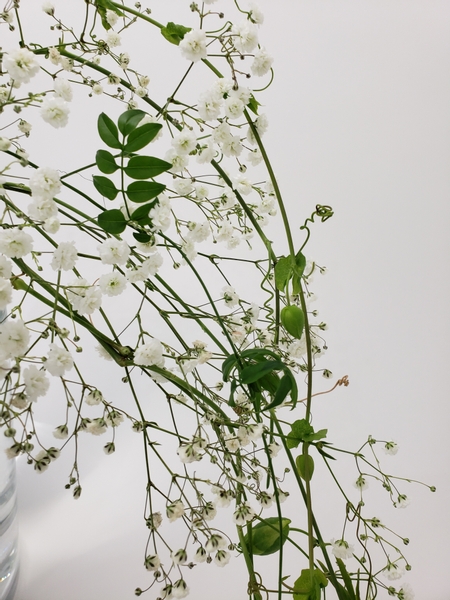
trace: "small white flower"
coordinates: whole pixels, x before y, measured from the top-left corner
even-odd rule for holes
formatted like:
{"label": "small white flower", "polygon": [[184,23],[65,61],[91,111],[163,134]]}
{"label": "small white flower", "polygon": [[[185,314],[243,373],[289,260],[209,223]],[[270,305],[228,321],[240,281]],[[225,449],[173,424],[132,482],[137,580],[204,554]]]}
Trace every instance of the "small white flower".
{"label": "small white flower", "polygon": [[33,243],[32,237],[24,231],[14,227],[11,228],[0,230],[0,252],[11,258],[21,258],[31,252]]}
{"label": "small white flower", "polygon": [[206,121],[210,121],[215,119],[220,116],[221,109],[223,102],[223,98],[217,92],[213,91],[207,91],[200,95],[199,100],[198,98],[197,108],[200,118]]}
{"label": "small white flower", "polygon": [[214,558],[214,561],[218,566],[223,567],[229,563],[231,557],[230,553],[224,550],[219,550],[216,554]]}
{"label": "small white flower", "polygon": [[70,102],[73,98],[73,93],[72,88],[70,84],[65,78],[57,77],[54,84],[54,89],[57,96],[68,102]]}
{"label": "small white flower", "polygon": [[68,428],[66,424],[62,424],[64,425],[57,426],[53,432],[53,436],[57,439],[67,439],[69,433]]}
{"label": "small white flower", "polygon": [[171,504],[166,507],[166,514],[169,521],[173,522],[184,515],[185,509],[183,502],[179,500]]}
{"label": "small white flower", "polygon": [[354,485],[356,488],[362,491],[368,489],[368,483],[366,478],[362,475],[360,475],[355,482]]}
{"label": "small white flower", "polygon": [[51,200],[60,192],[61,188],[60,176],[57,171],[49,167],[42,167],[35,170],[31,176],[29,181],[29,185],[33,198]]}
{"label": "small white flower", "polygon": [[403,494],[399,494],[398,497],[397,502],[393,505],[397,508],[405,508],[410,504],[410,500],[407,496]]}
{"label": "small white flower", "polygon": [[74,242],[61,242],[53,253],[53,257],[51,263],[51,267],[55,270],[62,270],[67,271],[73,269],[78,258],[77,250],[75,247]]}
{"label": "small white flower", "polygon": [[102,275],[99,279],[99,287],[103,293],[109,296],[116,296],[121,294],[125,289],[127,285],[127,281],[126,277],[117,271],[112,272],[107,274]]}
{"label": "small white flower", "polygon": [[48,1],[44,1],[42,5],[42,10],[47,14],[51,16],[55,15],[54,14],[55,9],[54,4]]}
{"label": "small white flower", "polygon": [[107,425],[106,421],[102,418],[97,418],[87,423],[86,431],[94,435],[101,435],[107,431]]}
{"label": "small white flower", "polygon": [[47,219],[46,219],[43,226],[44,230],[51,234],[54,234],[58,232],[60,228],[60,222],[58,218],[56,217],[51,217]]}
{"label": "small white flower", "polygon": [[55,48],[51,46],[48,50],[48,57],[50,61],[52,64],[57,65],[61,62],[61,55],[59,51]]}
{"label": "small white flower", "polygon": [[23,370],[23,376],[27,398],[32,401],[36,401],[39,396],[44,396],[48,390],[50,385],[50,382],[44,370],[39,370],[35,365],[31,365]]}
{"label": "small white flower", "polygon": [[116,47],[121,45],[121,39],[119,34],[115,32],[111,31],[110,30],[107,34],[106,38],[106,42],[109,47],[112,48]]}
{"label": "small white flower", "polygon": [[263,76],[268,73],[272,66],[273,62],[273,58],[266,52],[265,48],[261,48],[256,51],[254,55],[254,59],[250,68],[252,72],[255,76]]}
{"label": "small white flower", "polygon": [[0,137],[0,151],[6,151],[10,148],[11,144],[11,143],[10,139],[4,137]]}
{"label": "small white flower", "polygon": [[172,560],[175,565],[184,564],[187,562],[187,553],[185,549],[180,549],[174,552],[171,552],[171,556]]}
{"label": "small white flower", "polygon": [[242,526],[246,525],[248,522],[252,520],[255,515],[255,511],[252,508],[248,503],[244,502],[236,507],[236,509],[233,515],[233,520],[237,525]]}
{"label": "small white flower", "polygon": [[160,340],[153,339],[148,342],[142,345],[137,348],[134,354],[134,362],[136,365],[149,366],[155,365],[159,367],[163,367],[164,365],[163,348]]}
{"label": "small white flower", "polygon": [[226,447],[230,452],[234,452],[238,450],[241,446],[241,442],[240,438],[236,435],[232,433],[229,433],[224,436],[224,442]]}
{"label": "small white flower", "polygon": [[228,118],[234,120],[239,118],[243,115],[245,107],[244,103],[240,99],[236,97],[231,96],[226,99],[224,104],[225,114]]}
{"label": "small white flower", "polygon": [[410,585],[406,583],[404,584],[403,584],[398,593],[398,600],[414,600],[415,595]]}
{"label": "small white flower", "polygon": [[196,552],[194,557],[194,561],[198,563],[202,563],[206,561],[208,555],[206,551],[203,547],[199,547]]}
{"label": "small white flower", "polygon": [[250,21],[246,20],[233,26],[231,32],[235,48],[242,53],[249,53],[258,45],[258,34],[256,28]]}
{"label": "small white flower", "polygon": [[389,455],[393,455],[397,454],[399,448],[396,442],[392,441],[390,441],[385,443],[384,448],[383,448],[385,453]]}
{"label": "small white flower", "polygon": [[404,574],[404,568],[400,565],[396,563],[393,563],[389,561],[387,565],[383,570],[383,574],[390,580],[396,580],[401,578]]}
{"label": "small white flower", "polygon": [[18,127],[19,131],[27,135],[31,132],[32,128],[32,124],[22,119],[19,122]]}
{"label": "small white flower", "polygon": [[96,95],[101,95],[103,92],[104,91],[102,85],[99,83],[95,83],[92,87],[92,92]]}
{"label": "small white flower", "polygon": [[16,50],[11,51],[3,57],[3,63],[6,70],[15,83],[21,84],[24,83],[28,83],[33,76],[37,74],[40,68],[33,52],[32,52],[26,48],[21,48]]}
{"label": "small white flower", "polygon": [[121,241],[114,238],[109,238],[97,247],[99,252],[100,257],[103,264],[109,264],[124,265],[128,260],[131,250],[127,243],[125,241]]}
{"label": "small white flower", "polygon": [[52,96],[44,99],[41,109],[41,115],[44,121],[56,128],[58,128],[66,126],[68,122],[68,116],[70,111],[69,106],[60,96]]}
{"label": "small white flower", "polygon": [[248,178],[243,174],[241,174],[235,178],[235,186],[238,192],[243,195],[249,195],[252,191],[252,184]]}
{"label": "small white flower", "polygon": [[28,348],[29,342],[29,332],[23,321],[15,319],[17,320],[4,321],[4,322],[0,324],[0,353],[1,361],[11,358],[16,358],[24,354]]}
{"label": "small white flower", "polygon": [[158,570],[161,564],[161,563],[160,559],[158,555],[150,555],[145,558],[144,564],[146,569],[150,571],[154,571]]}
{"label": "small white flower", "polygon": [[12,287],[11,282],[7,279],[0,277],[0,310],[5,309],[7,305],[11,302],[12,296]]}
{"label": "small white flower", "polygon": [[250,4],[250,8],[249,19],[254,23],[259,25],[264,23],[264,16],[260,8],[256,3],[252,2]]}
{"label": "small white flower", "polygon": [[209,553],[223,549],[227,547],[227,542],[225,538],[220,534],[213,534],[207,541],[205,545],[205,550]]}
{"label": "small white flower", "polygon": [[239,297],[234,288],[230,286],[225,286],[223,289],[222,287],[223,297],[226,305],[230,308],[234,307],[234,306],[238,305],[239,301]]}
{"label": "small white flower", "polygon": [[115,11],[109,10],[107,10],[106,13],[106,19],[109,25],[112,27],[117,23],[118,19],[118,15]]}
{"label": "small white flower", "polygon": [[66,57],[62,56],[60,59],[60,63],[63,69],[69,72],[71,72],[72,71],[74,66],[73,59]]}
{"label": "small white flower", "polygon": [[189,232],[188,237],[194,242],[200,243],[206,240],[209,236],[211,232],[209,223],[210,222],[206,221],[202,223],[195,223],[191,222],[188,224]]}
{"label": "small white flower", "polygon": [[335,541],[331,539],[332,549],[332,553],[338,558],[344,560],[348,559],[352,557],[354,552],[354,547],[344,540],[343,539],[339,539]]}
{"label": "small white flower", "polygon": [[74,363],[71,354],[65,349],[56,345],[55,343],[51,343],[50,348],[46,362],[44,364],[46,370],[53,376],[62,376],[68,370],[72,369]]}
{"label": "small white flower", "polygon": [[102,403],[104,398],[100,390],[96,389],[94,389],[86,396],[85,400],[86,404],[91,405],[89,406],[94,406],[98,405]]}
{"label": "small white flower", "polygon": [[190,129],[185,129],[173,138],[171,143],[175,151],[179,155],[184,155],[188,154],[194,150],[196,146],[197,141],[196,136]]}
{"label": "small white flower", "polygon": [[0,277],[5,278],[3,279],[8,279],[11,277],[12,273],[12,265],[10,261],[5,257],[7,256],[0,255]]}
{"label": "small white flower", "polygon": [[182,55],[189,60],[193,62],[196,62],[207,57],[206,40],[206,35],[203,30],[194,29],[186,33],[179,45]]}
{"label": "small white flower", "polygon": [[273,497],[269,494],[268,493],[263,491],[256,496],[257,501],[259,502],[262,509],[270,508],[272,506],[273,502]]}

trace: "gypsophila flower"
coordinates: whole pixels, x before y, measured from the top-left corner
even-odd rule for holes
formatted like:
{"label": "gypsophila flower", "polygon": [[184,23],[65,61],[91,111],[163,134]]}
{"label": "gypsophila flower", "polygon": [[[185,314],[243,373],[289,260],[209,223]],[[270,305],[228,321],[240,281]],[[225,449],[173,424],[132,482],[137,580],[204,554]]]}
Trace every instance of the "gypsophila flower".
{"label": "gypsophila flower", "polygon": [[262,509],[269,508],[272,506],[273,502],[273,497],[269,494],[268,493],[263,491],[259,493],[256,497],[257,501],[259,502]]}
{"label": "gypsophila flower", "polygon": [[196,552],[194,558],[195,562],[200,563],[204,563],[207,559],[208,555],[206,551],[203,547],[199,547]]}
{"label": "gypsophila flower", "polygon": [[33,244],[33,240],[31,236],[24,231],[15,227],[0,230],[0,252],[10,258],[21,258],[31,252]]}
{"label": "gypsophila flower", "polygon": [[345,560],[352,557],[354,552],[354,547],[344,540],[343,539],[339,539],[335,541],[331,539],[332,548],[332,552],[336,557],[340,559]]}
{"label": "gypsophila flower", "polygon": [[99,83],[95,83],[92,87],[92,92],[96,95],[101,95],[103,92],[104,91],[102,85]]}
{"label": "gypsophila flower", "polygon": [[206,40],[206,35],[203,30],[193,29],[187,33],[186,33],[179,45],[182,55],[189,60],[193,62],[196,62],[207,57]]}
{"label": "gypsophila flower", "polygon": [[404,575],[404,568],[400,565],[396,563],[393,563],[389,561],[387,565],[383,570],[383,575],[384,575],[390,580],[396,580],[400,578]]}
{"label": "gypsophila flower", "polygon": [[46,370],[53,376],[61,376],[73,367],[73,360],[70,352],[54,343],[50,343],[50,348],[46,362],[44,364]]}
{"label": "gypsophila flower", "polygon": [[12,296],[12,287],[11,282],[7,279],[0,277],[0,310],[5,309],[7,305],[11,302]]}
{"label": "gypsophila flower", "polygon": [[51,16],[53,16],[55,11],[55,7],[54,7],[53,3],[52,3],[48,1],[44,1],[42,5],[42,10],[47,14]]}
{"label": "gypsophila flower", "polygon": [[273,62],[273,58],[267,52],[264,48],[259,48],[254,55],[254,59],[250,68],[252,72],[255,76],[263,76],[268,73],[272,66]]}
{"label": "gypsophila flower", "polygon": [[41,115],[44,121],[56,128],[65,127],[68,122],[68,118],[70,110],[68,103],[58,96],[44,98],[41,109]]}
{"label": "gypsophila flower", "polygon": [[234,25],[233,26],[231,32],[234,45],[237,50],[242,53],[249,53],[258,45],[258,34],[255,26],[250,21],[246,20]]}
{"label": "gypsophila flower", "polygon": [[123,414],[115,410],[109,411],[105,418],[106,423],[111,427],[117,427],[124,421],[124,417]]}
{"label": "gypsophila flower", "polygon": [[173,522],[184,515],[185,509],[183,502],[179,500],[171,504],[166,507],[166,515],[169,521]]}
{"label": "gypsophila flower", "polygon": [[54,90],[56,95],[69,103],[73,98],[73,93],[72,88],[69,82],[65,79],[61,77],[56,77],[54,84]]}
{"label": "gypsophila flower", "polygon": [[86,404],[90,405],[91,406],[95,406],[101,404],[103,401],[103,395],[100,390],[96,389],[89,391],[89,393],[85,399]]}
{"label": "gypsophila flower", "polygon": [[231,557],[230,553],[224,550],[219,550],[216,554],[214,558],[214,561],[218,566],[223,567],[229,563]]}
{"label": "gypsophila flower", "polygon": [[121,241],[114,238],[109,238],[97,247],[101,260],[103,264],[109,264],[124,265],[128,260],[131,250],[127,243],[125,241]]}
{"label": "gypsophila flower", "polygon": [[134,364],[144,366],[154,366],[163,367],[164,365],[163,348],[161,342],[155,339],[153,339],[148,342],[140,346],[135,350],[134,357]]}
{"label": "gypsophila flower", "polygon": [[77,250],[75,247],[74,242],[61,242],[53,253],[53,255],[51,263],[51,267],[55,270],[62,270],[67,271],[73,269],[78,258]]}
{"label": "gypsophila flower", "polygon": [[109,296],[116,296],[121,294],[125,290],[127,285],[127,281],[126,277],[117,271],[113,271],[112,273],[105,274],[100,277],[98,283],[100,288],[103,293]]}
{"label": "gypsophila flower", "polygon": [[107,425],[106,421],[102,418],[97,418],[89,421],[85,430],[93,435],[101,435],[107,431]]}
{"label": "gypsophila flower", "polygon": [[26,409],[29,404],[29,401],[25,393],[21,393],[19,394],[14,394],[11,399],[10,404],[16,408],[20,410]]}
{"label": "gypsophila flower", "polygon": [[3,56],[3,65],[16,84],[28,83],[32,77],[38,73],[40,68],[35,56],[34,53],[26,48],[22,48],[15,50],[13,50]]}
{"label": "gypsophila flower", "polygon": [[206,552],[211,553],[215,551],[223,549],[227,547],[227,542],[225,538],[220,534],[212,534],[206,543],[205,548]]}
{"label": "gypsophila flower", "polygon": [[355,482],[354,485],[356,488],[362,491],[366,490],[368,487],[367,479],[364,476],[360,475]]}
{"label": "gypsophila flower", "polygon": [[106,42],[109,47],[112,48],[116,47],[121,45],[121,39],[119,34],[115,32],[111,31],[110,30],[107,34],[106,38]]}
{"label": "gypsophila flower", "polygon": [[162,516],[160,512],[155,512],[150,515],[146,521],[146,524],[148,528],[152,531],[154,531],[158,529],[162,523],[163,519]]}
{"label": "gypsophila flower", "polygon": [[23,370],[23,378],[25,386],[25,391],[28,399],[32,401],[36,401],[38,397],[45,395],[49,388],[50,382],[44,370],[38,369],[35,365],[31,365]]}
{"label": "gypsophila flower", "polygon": [[61,185],[59,173],[55,170],[49,167],[42,167],[35,170],[31,176],[29,181],[29,185],[33,199],[35,198],[52,200],[61,190]]}
{"label": "gypsophila flower", "polygon": [[399,600],[414,600],[415,595],[410,585],[406,583],[401,585],[402,586],[398,592],[397,596]]}
{"label": "gypsophila flower", "polygon": [[16,319],[16,320],[5,321],[0,324],[0,362],[9,358],[17,358],[25,353],[29,344],[29,332],[24,322],[21,320]]}
{"label": "gypsophila flower", "polygon": [[189,588],[186,583],[183,579],[182,579],[175,581],[172,587],[172,596],[177,599],[180,599],[186,597],[189,593]]}
{"label": "gypsophila flower", "polygon": [[60,64],[61,60],[61,55],[57,48],[51,47],[48,50],[48,57],[51,63],[55,65],[56,65]]}
{"label": "gypsophila flower", "polygon": [[146,556],[144,563],[145,568],[149,571],[154,571],[158,570],[161,564],[161,563],[160,559],[158,555],[148,555],[150,556]]}
{"label": "gypsophila flower", "polygon": [[118,20],[118,15],[115,11],[111,10],[106,10],[106,20],[108,24],[112,27],[114,27]]}
{"label": "gypsophila flower", "polygon": [[73,59],[66,57],[62,56],[60,59],[60,63],[63,69],[70,72],[72,71],[74,66]]}
{"label": "gypsophila flower", "polygon": [[0,254],[0,277],[1,277],[5,279],[9,279],[11,277],[12,273],[12,263],[4,256]]}
{"label": "gypsophila flower", "polygon": [[223,289],[222,287],[223,297],[226,305],[230,308],[234,307],[234,306],[238,305],[239,301],[239,297],[236,292],[234,288],[230,286],[225,286]]}
{"label": "gypsophila flower", "polygon": [[173,147],[178,155],[183,155],[188,154],[194,150],[197,142],[196,135],[190,130],[186,128],[172,139],[171,143]]}
{"label": "gypsophila flower", "polygon": [[180,549],[174,552],[171,552],[171,556],[173,563],[177,565],[186,563],[187,561],[187,553],[185,549]]}
{"label": "gypsophila flower", "polygon": [[11,143],[10,139],[4,137],[0,137],[0,151],[6,151],[10,148],[11,144]]}
{"label": "gypsophila flower", "polygon": [[397,502],[393,505],[397,508],[405,508],[410,504],[410,500],[407,496],[403,494],[399,494],[397,500]]}
{"label": "gypsophila flower", "polygon": [[390,442],[386,442],[383,448],[385,453],[389,455],[393,455],[397,454],[399,448],[398,447],[397,443],[393,441],[388,441]]}
{"label": "gypsophila flower", "polygon": [[53,432],[53,436],[57,439],[67,439],[69,432],[68,428],[66,424],[62,424],[64,425],[57,426]]}
{"label": "gypsophila flower", "polygon": [[251,506],[245,502],[236,507],[236,509],[233,515],[233,522],[240,526],[245,526],[248,522],[252,520],[255,515],[255,513]]}

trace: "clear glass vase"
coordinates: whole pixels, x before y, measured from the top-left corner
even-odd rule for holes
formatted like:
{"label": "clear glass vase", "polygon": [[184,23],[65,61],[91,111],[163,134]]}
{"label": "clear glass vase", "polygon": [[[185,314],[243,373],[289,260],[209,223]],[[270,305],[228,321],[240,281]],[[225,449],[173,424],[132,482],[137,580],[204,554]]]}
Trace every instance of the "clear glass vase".
{"label": "clear glass vase", "polygon": [[12,600],[14,596],[17,585],[18,577],[18,532],[17,513],[16,490],[16,478],[15,459],[8,458],[5,452],[9,440],[4,435],[4,430],[0,428],[0,549],[0,600]]}
{"label": "clear glass vase", "polygon": [[[16,468],[15,459],[8,458],[5,451],[11,444],[11,440],[4,435],[5,429],[0,427],[0,600],[13,600],[18,580],[18,533],[16,487]],[[6,312],[0,310],[0,323],[6,318]]]}

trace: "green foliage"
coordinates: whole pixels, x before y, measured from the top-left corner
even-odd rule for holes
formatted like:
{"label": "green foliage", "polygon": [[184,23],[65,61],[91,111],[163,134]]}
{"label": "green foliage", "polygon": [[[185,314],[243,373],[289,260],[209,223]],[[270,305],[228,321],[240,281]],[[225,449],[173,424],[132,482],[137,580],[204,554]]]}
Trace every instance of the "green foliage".
{"label": "green foliage", "polygon": [[114,12],[119,16],[123,16],[123,14],[115,5],[111,0],[94,0],[94,3],[101,18],[102,24],[105,29],[109,30],[111,27],[106,18],[106,10],[110,10]]}
{"label": "green foliage", "polygon": [[290,305],[284,307],[281,312],[280,316],[281,322],[283,326],[290,335],[297,339],[301,339],[303,333],[305,321],[304,314],[301,308],[295,305]]}
{"label": "green foliage", "polygon": [[98,118],[97,126],[99,135],[103,142],[108,146],[112,148],[118,149],[122,149],[122,145],[119,140],[117,127],[110,117],[108,117],[105,113],[101,113]]}
{"label": "green foliage", "polygon": [[119,116],[118,123],[118,127],[120,131],[125,137],[129,135],[138,125],[141,121],[146,115],[144,111],[137,109],[132,109],[127,111],[126,111]]}
{"label": "green foliage", "polygon": [[289,534],[289,526],[291,522],[288,518],[281,518],[281,530],[280,527],[280,521],[278,517],[273,517],[261,521],[257,525],[252,526],[251,543],[250,548],[250,539],[248,535],[244,537],[247,546],[254,555],[265,556],[272,554],[278,551],[285,542]]}
{"label": "green foliage", "polygon": [[98,217],[98,223],[101,228],[107,232],[116,235],[121,233],[125,230],[126,226],[126,220],[123,214],[120,210],[116,209],[112,209],[102,212]]}
{"label": "green foliage", "polygon": [[321,589],[327,587],[328,581],[323,572],[319,568],[312,571],[309,569],[303,569],[299,578],[294,582],[294,591],[293,596],[294,600],[320,600],[321,596]]}
{"label": "green foliage", "polygon": [[100,194],[110,200],[114,200],[118,193],[118,191],[114,184],[109,178],[101,176],[93,176],[93,182],[95,187]]}
{"label": "green foliage", "polygon": [[106,174],[111,174],[115,172],[119,167],[116,163],[113,155],[109,152],[105,150],[98,150],[96,154],[96,165],[100,171]]}
{"label": "green foliage", "polygon": [[192,29],[172,22],[168,22],[166,26],[161,28],[161,33],[166,40],[175,45],[179,45],[186,33],[187,33]]}
{"label": "green foliage", "polygon": [[155,182],[137,181],[132,183],[127,187],[126,192],[128,197],[132,202],[139,203],[145,202],[154,198],[160,194],[165,190],[166,186],[162,184]]}
{"label": "green foliage", "polygon": [[300,454],[296,459],[296,466],[300,477],[306,481],[310,481],[313,475],[314,471],[314,461],[312,457],[308,454]]}
{"label": "green foliage", "polygon": [[131,215],[131,220],[137,222],[140,226],[150,225],[152,221],[149,216],[149,211],[156,205],[156,201],[148,204],[145,204],[137,208]]}
{"label": "green foliage", "polygon": [[169,170],[172,168],[172,164],[164,160],[148,156],[135,156],[130,158],[127,165],[124,169],[125,172],[130,178],[138,180],[149,179]]}
{"label": "green foliage", "polygon": [[143,148],[151,142],[156,136],[162,127],[162,125],[158,123],[147,123],[132,130],[128,136],[128,140],[123,150],[127,153],[133,153]]}
{"label": "green foliage", "polygon": [[325,438],[327,433],[327,429],[323,429],[316,432],[306,419],[300,419],[291,424],[291,431],[285,440],[289,449],[296,448],[302,442],[313,442]]}
{"label": "green foliage", "polygon": [[258,108],[261,104],[256,99],[252,94],[247,106],[256,116],[258,113]]}
{"label": "green foliage", "polygon": [[280,291],[284,291],[289,281],[292,279],[293,283],[293,294],[300,294],[300,280],[303,274],[306,264],[306,259],[302,253],[298,251],[294,261],[294,257],[288,256],[289,257],[281,256],[275,265],[275,282],[276,288]]}

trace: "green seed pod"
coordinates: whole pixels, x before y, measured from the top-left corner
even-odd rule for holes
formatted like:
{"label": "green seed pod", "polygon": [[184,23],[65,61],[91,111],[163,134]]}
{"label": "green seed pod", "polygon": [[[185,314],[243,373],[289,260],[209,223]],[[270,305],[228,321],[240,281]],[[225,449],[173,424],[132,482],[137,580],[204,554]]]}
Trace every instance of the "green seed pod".
{"label": "green seed pod", "polygon": [[301,339],[304,327],[304,313],[299,307],[294,305],[290,305],[283,308],[281,312],[281,322],[283,326],[290,335],[297,339]]}

